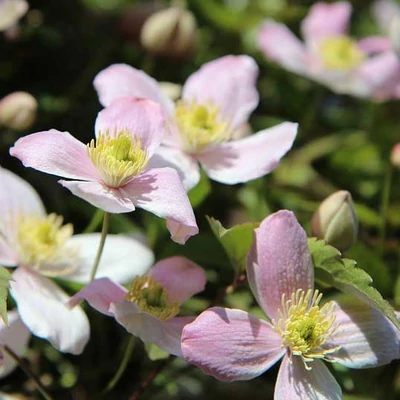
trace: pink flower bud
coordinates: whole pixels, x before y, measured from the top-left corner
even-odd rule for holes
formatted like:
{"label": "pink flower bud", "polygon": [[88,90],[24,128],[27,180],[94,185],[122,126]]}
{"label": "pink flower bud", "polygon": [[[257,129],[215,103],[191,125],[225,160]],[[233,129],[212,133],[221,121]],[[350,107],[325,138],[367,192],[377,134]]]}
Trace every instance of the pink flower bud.
{"label": "pink flower bud", "polygon": [[396,168],[400,169],[400,142],[393,147],[391,154],[391,158],[390,158],[392,165]]}

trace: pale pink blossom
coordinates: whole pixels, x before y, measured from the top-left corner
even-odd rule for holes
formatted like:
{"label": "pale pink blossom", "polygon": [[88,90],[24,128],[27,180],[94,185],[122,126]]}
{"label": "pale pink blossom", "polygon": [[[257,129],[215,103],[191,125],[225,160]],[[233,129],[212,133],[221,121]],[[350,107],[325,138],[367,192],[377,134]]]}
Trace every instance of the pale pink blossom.
{"label": "pale pink blossom", "polygon": [[21,18],[25,15],[29,8],[27,1],[23,0],[0,0],[0,31],[7,31],[12,29],[16,27],[19,20]]}
{"label": "pale pink blossom", "polygon": [[30,333],[29,331],[22,321],[16,309],[8,312],[8,320],[9,326],[6,326],[2,320],[0,320],[0,379],[10,374],[14,370],[17,365],[14,359],[9,356],[3,349],[3,345],[9,347],[13,352],[19,356],[23,356],[30,337]]}
{"label": "pale pink blossom", "polygon": [[99,113],[95,125],[96,139],[85,145],[66,132],[53,130],[35,133],[19,139],[11,149],[10,154],[20,159],[25,166],[32,167],[40,171],[70,179],[59,182],[74,194],[99,208],[111,213],[124,213],[134,211],[136,207],[149,211],[160,217],[167,219],[167,225],[173,240],[179,243],[185,243],[188,238],[198,233],[198,229],[192,208],[177,172],[171,168],[155,168],[151,166],[151,160],[165,132],[165,124],[159,106],[151,100],[121,99]]}
{"label": "pale pink blossom", "polygon": [[358,97],[385,100],[386,96],[381,89],[397,79],[400,65],[387,37],[375,36],[367,37],[358,41],[348,36],[347,32],[352,8],[350,3],[342,1],[332,3],[318,2],[312,6],[308,14],[301,24],[301,31],[304,41],[302,42],[283,24],[270,20],[265,21],[261,26],[258,39],[260,48],[267,58],[276,62],[288,70],[316,81],[328,87],[334,92],[352,95]]}
{"label": "pale pink blossom", "polygon": [[276,213],[265,219],[255,231],[254,242],[247,259],[247,275],[250,286],[260,306],[268,317],[269,322],[240,310],[215,307],[205,311],[193,322],[185,327],[182,334],[182,352],[185,359],[201,368],[204,372],[224,381],[245,380],[257,377],[274,365],[278,360],[283,359],[279,370],[275,391],[275,399],[333,400],[342,398],[340,386],[321,360],[336,362],[350,368],[367,368],[385,364],[399,357],[399,343],[394,326],[378,311],[358,301],[352,305],[343,305],[332,301],[319,306],[321,296],[314,288],[313,266],[307,243],[306,234],[291,212],[284,210]]}
{"label": "pale pink blossom", "polygon": [[251,113],[258,105],[259,98],[256,86],[258,67],[250,56],[225,56],[205,64],[188,78],[182,89],[182,98],[175,103],[163,93],[156,81],[144,72],[123,64],[115,64],[100,72],[93,81],[102,105],[107,106],[117,99],[125,97],[147,98],[159,103],[167,120],[169,127],[168,135],[163,138],[162,146],[158,149],[156,157],[152,161],[153,165],[170,165],[178,170],[187,189],[194,187],[199,181],[199,162],[210,179],[227,184],[237,184],[261,177],[270,172],[277,166],[282,156],[291,148],[297,132],[297,124],[285,122],[271,128],[260,131],[243,139],[235,140],[237,131],[242,129],[247,122]]}
{"label": "pale pink blossom", "polygon": [[113,317],[130,333],[146,343],[153,343],[170,354],[181,356],[180,342],[182,329],[188,323],[193,321],[195,317],[187,316],[182,317],[176,316],[179,312],[180,305],[195,294],[203,290],[206,282],[205,272],[200,266],[183,257],[175,256],[157,262],[146,275],[134,279],[129,290],[107,278],[96,279],[71,298],[69,305],[73,306],[86,299],[90,305],[102,313]]}
{"label": "pale pink blossom", "polygon": [[[47,215],[38,194],[28,183],[8,170],[0,168],[0,264],[9,267],[17,267],[13,273],[10,292],[16,303],[22,321],[34,335],[47,339],[60,351],[76,354],[81,353],[89,338],[89,321],[80,306],[72,310],[65,305],[70,297],[48,277],[56,277],[60,279],[84,284],[90,281],[90,273],[100,237],[100,233],[73,235],[72,224],[62,225],[62,218],[53,214]],[[98,270],[98,276],[111,278],[123,283],[146,271],[153,264],[153,254],[145,245],[135,238],[123,235],[108,235]]]}

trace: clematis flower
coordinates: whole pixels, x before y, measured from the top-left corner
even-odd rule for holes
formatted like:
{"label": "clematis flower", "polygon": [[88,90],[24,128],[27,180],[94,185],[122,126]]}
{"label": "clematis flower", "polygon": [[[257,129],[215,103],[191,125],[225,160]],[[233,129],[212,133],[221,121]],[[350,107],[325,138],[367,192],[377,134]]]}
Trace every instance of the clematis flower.
{"label": "clematis flower", "polygon": [[20,159],[25,166],[32,167],[40,171],[72,179],[68,181],[62,179],[60,183],[74,194],[106,212],[115,213],[124,213],[134,211],[136,207],[142,208],[160,217],[167,219],[167,226],[174,241],[184,243],[189,237],[199,232],[191,205],[176,171],[171,168],[152,168],[149,163],[165,132],[164,121],[158,105],[148,100],[132,100],[123,99],[99,113],[95,126],[96,138],[86,146],[68,133],[53,130],[35,133],[19,139],[9,153]]}
{"label": "clematis flower", "polygon": [[227,184],[236,184],[258,178],[272,171],[278,164],[282,156],[291,148],[297,132],[297,124],[286,122],[239,140],[235,140],[237,131],[242,129],[247,122],[251,113],[257,106],[259,98],[256,86],[258,68],[253,59],[247,56],[226,56],[204,64],[198,71],[191,75],[183,86],[182,99],[174,103],[163,94],[155,80],[143,72],[124,64],[115,64],[100,72],[93,81],[102,106],[108,106],[117,99],[125,97],[147,98],[159,103],[167,120],[170,129],[153,161],[154,165],[170,165],[178,170],[187,190],[194,187],[200,179],[199,162],[209,177],[215,181]]}
{"label": "clematis flower", "polygon": [[[76,354],[81,353],[89,337],[89,325],[87,317],[80,307],[71,310],[64,304],[70,297],[55,283],[49,279],[55,277],[72,282],[87,283],[100,237],[99,233],[74,235],[72,224],[63,225],[62,217],[52,214],[47,215],[39,196],[29,184],[8,170],[0,168],[0,264],[10,267],[17,267],[12,276],[10,292],[16,303],[21,320],[33,334],[50,341],[52,345],[61,351]],[[144,272],[153,264],[153,253],[139,241],[129,236],[117,235],[108,235],[98,271],[98,276],[107,276],[120,282],[125,282]]]}
{"label": "clematis flower", "polygon": [[26,326],[23,323],[16,309],[8,312],[8,318],[9,326],[6,326],[2,320],[0,320],[0,379],[10,374],[14,370],[17,365],[15,361],[5,352],[1,349],[6,345],[15,353],[19,356],[22,356],[27,346],[30,337],[30,333]]}
{"label": "clematis flower", "polygon": [[380,100],[384,100],[380,89],[397,77],[399,62],[391,47],[388,37],[373,36],[357,41],[347,35],[347,31],[352,8],[350,2],[340,1],[331,4],[322,2],[314,4],[300,26],[304,40],[304,44],[284,25],[269,19],[261,25],[258,39],[260,48],[267,58],[276,62],[288,70],[316,81],[326,86],[336,93],[342,93],[364,98],[374,98]]}
{"label": "clematis flower", "polygon": [[255,231],[255,239],[247,261],[247,274],[250,286],[259,304],[270,320],[264,320],[240,310],[215,307],[205,311],[192,323],[185,327],[182,334],[182,352],[185,359],[201,368],[205,373],[224,381],[247,380],[259,376],[282,358],[275,389],[275,399],[301,399],[326,400],[341,399],[341,388],[322,361],[337,362],[349,368],[368,368],[388,363],[399,356],[399,342],[393,325],[378,311],[360,302],[353,305],[341,305],[335,302],[321,303],[321,295],[314,287],[313,267],[305,233],[291,212],[284,210],[276,213],[265,219]]}
{"label": "clematis flower", "polygon": [[87,300],[92,307],[105,315],[112,316],[131,334],[141,339],[146,343],[153,343],[170,354],[181,356],[180,342],[182,329],[188,323],[193,321],[195,317],[177,317],[182,303],[195,294],[203,290],[206,282],[204,269],[184,257],[176,256],[158,262],[143,276],[134,278],[129,290],[107,278],[96,279],[71,298],[69,302],[70,306],[74,306],[83,300]]}
{"label": "clematis flower", "polygon": [[24,0],[0,0],[0,31],[6,31],[14,28],[16,25],[19,19],[23,17],[27,11],[28,11],[29,7],[28,3]]}

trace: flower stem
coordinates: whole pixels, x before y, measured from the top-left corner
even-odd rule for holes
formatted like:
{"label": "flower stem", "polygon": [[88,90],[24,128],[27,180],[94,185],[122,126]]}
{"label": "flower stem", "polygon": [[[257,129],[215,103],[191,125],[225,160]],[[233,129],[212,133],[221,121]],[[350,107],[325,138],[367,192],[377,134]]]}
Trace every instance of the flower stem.
{"label": "flower stem", "polygon": [[136,339],[134,336],[130,336],[124,355],[119,367],[116,372],[112,379],[109,382],[103,392],[103,394],[104,394],[113,389],[119,381],[126,369],[130,359],[131,358],[134,347],[135,347]]}
{"label": "flower stem", "polygon": [[392,178],[392,165],[389,163],[388,167],[385,173],[382,193],[381,202],[380,216],[379,237],[379,248],[381,255],[384,253],[384,247],[386,235],[386,228],[387,214],[389,205],[391,188]]}
{"label": "flower stem", "polygon": [[89,223],[85,229],[84,229],[83,233],[91,233],[95,231],[100,224],[103,217],[104,211],[100,209],[96,209],[96,210],[91,219]]}
{"label": "flower stem", "polygon": [[5,352],[15,361],[22,370],[35,384],[38,390],[41,394],[46,400],[53,400],[53,397],[49,394],[48,393],[38,377],[34,374],[26,364],[26,362],[15,353],[12,349],[5,345],[3,347]]}
{"label": "flower stem", "polygon": [[100,242],[96,256],[91,272],[90,279],[91,282],[95,277],[100,261],[107,235],[109,227],[109,223],[110,215],[107,211],[106,213],[105,211],[103,219],[103,223]]}

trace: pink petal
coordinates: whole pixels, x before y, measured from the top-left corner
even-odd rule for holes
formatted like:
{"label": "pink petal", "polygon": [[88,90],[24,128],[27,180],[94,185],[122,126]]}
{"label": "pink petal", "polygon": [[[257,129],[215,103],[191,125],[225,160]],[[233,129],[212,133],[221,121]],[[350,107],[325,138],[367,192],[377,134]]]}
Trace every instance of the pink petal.
{"label": "pink petal", "polygon": [[106,107],[110,105],[115,100],[126,97],[142,98],[152,100],[160,104],[163,110],[167,114],[171,114],[174,108],[173,103],[170,99],[163,94],[158,85],[157,81],[143,72],[125,64],[114,64],[98,73],[93,82],[95,88],[98,93],[101,104]]}
{"label": "pink petal", "polygon": [[338,400],[342,400],[342,392],[340,386],[321,360],[315,360],[309,365],[313,368],[307,372],[302,361],[298,356],[293,356],[291,362],[287,356],[284,358],[280,367],[275,388],[274,400],[279,400]]}
{"label": "pink petal", "polygon": [[[27,346],[30,336],[30,332],[22,322],[17,310],[8,311],[8,316],[9,328],[0,320],[0,352],[2,345],[6,345],[19,356],[23,355]],[[0,379],[10,374],[14,370],[17,365],[15,361],[5,353],[2,365],[0,365]]]}
{"label": "pink petal", "polygon": [[112,303],[124,302],[127,291],[124,287],[108,278],[100,278],[92,281],[81,290],[69,299],[68,306],[72,308],[79,304],[81,301],[86,300],[93,308],[102,313],[111,316],[114,314],[109,310]]}
{"label": "pink petal", "polygon": [[189,362],[201,368],[205,374],[211,375],[222,381],[247,380],[257,377],[277,362],[285,352],[281,347],[281,338],[268,323],[241,310],[229,309],[215,307],[204,311],[195,321],[184,328],[182,335],[182,350],[184,358]]}
{"label": "pink petal", "polygon": [[176,170],[186,190],[188,191],[197,185],[200,179],[200,173],[197,160],[182,151],[178,148],[160,146],[150,160],[148,165],[149,169],[154,168],[170,167]]}
{"label": "pink petal", "polygon": [[184,244],[188,238],[198,233],[198,229],[192,208],[183,186],[176,171],[170,168],[161,168],[157,169],[151,169],[144,173],[121,189],[128,199],[129,197],[135,206],[146,210],[160,217],[167,219],[167,226],[171,234],[171,238],[178,243]]}
{"label": "pink petal", "polygon": [[218,182],[226,184],[235,184],[244,182],[264,176],[276,168],[280,160],[292,146],[297,133],[297,124],[286,122],[239,140],[225,143],[205,150],[196,156],[210,178]]}
{"label": "pink petal", "polygon": [[259,97],[256,86],[256,82],[258,74],[258,68],[254,60],[248,56],[225,56],[204,64],[200,69],[189,77],[183,87],[182,98],[186,100],[196,100],[197,102],[205,104],[211,101],[214,104],[219,107],[223,116],[231,121],[231,127],[235,128],[248,121],[250,113],[258,106]]}
{"label": "pink petal", "polygon": [[279,319],[278,310],[281,306],[282,295],[285,294],[287,299],[300,288],[306,291],[313,288],[313,266],[307,243],[307,235],[296,219],[295,215],[291,211],[283,210],[271,215],[262,221],[259,227],[255,229],[255,238],[247,259],[247,275],[250,286],[261,307],[271,319]]}
{"label": "pink petal", "polygon": [[125,192],[124,188],[115,189],[107,186],[101,182],[92,182],[68,181],[60,180],[59,183],[71,191],[75,195],[85,200],[94,206],[110,213],[127,213],[135,210],[135,207],[129,195]]}
{"label": "pink petal", "polygon": [[[142,275],[153,265],[154,259],[153,252],[139,240],[132,236],[122,235],[115,235],[109,234],[107,237],[96,276],[96,278],[107,277],[119,283],[126,283],[138,275]],[[81,283],[89,283],[91,271],[100,240],[100,233],[94,233],[88,234],[75,235],[68,241],[67,245],[75,248],[79,255],[79,263],[76,269],[72,271],[69,275],[65,275],[61,278]]]}
{"label": "pink petal", "polygon": [[[0,264],[6,266],[12,267],[17,265],[19,261],[18,256],[15,250],[8,244],[2,239],[0,237]],[[1,228],[0,230],[1,232],[5,229]]]}
{"label": "pink petal", "polygon": [[165,121],[162,115],[160,107],[157,103],[149,100],[140,100],[129,98],[124,98],[115,101],[109,106],[98,114],[96,121],[95,128],[96,137],[101,132],[118,132],[126,129],[134,136],[141,139],[142,147],[148,151],[149,157],[151,157],[155,150],[160,144],[165,132]]}
{"label": "pink petal", "polygon": [[129,332],[133,335],[140,338],[144,343],[153,343],[165,351],[174,355],[181,356],[181,336],[182,330],[185,325],[193,320],[193,317],[177,317],[167,321],[163,321],[147,313],[142,312],[132,303],[126,301],[121,303],[115,303],[111,305],[111,309],[117,321]]}
{"label": "pink petal", "polygon": [[10,154],[20,159],[25,167],[31,167],[42,172],[67,178],[83,180],[95,180],[99,179],[99,173],[92,163],[87,154],[87,149],[85,145],[76,139],[67,132],[62,132],[52,129],[53,130],[40,132],[25,136],[19,139],[10,150]]}
{"label": "pink petal", "polygon": [[177,300],[182,303],[194,295],[204,290],[206,280],[205,271],[198,265],[184,257],[179,256],[175,256],[157,262],[150,270],[148,274],[154,277],[167,291],[172,299]]}
{"label": "pink petal", "polygon": [[306,42],[313,42],[328,36],[333,36],[346,34],[352,10],[352,7],[350,3],[343,1],[338,1],[331,4],[323,2],[319,2],[313,5],[305,19],[302,21],[301,30],[302,34]]}
{"label": "pink petal", "polygon": [[89,338],[90,332],[88,319],[80,307],[75,308],[71,310],[65,304],[68,299],[67,294],[60,289],[57,285],[47,278],[43,277],[32,271],[19,267],[13,274],[13,281],[11,281],[11,294],[16,302],[22,320],[32,333],[39,337],[49,340],[53,346],[62,352],[66,352],[74,354],[80,354],[83,350]]}
{"label": "pink petal", "polygon": [[387,51],[391,49],[391,45],[390,41],[387,37],[379,36],[371,36],[365,38],[358,41],[358,47],[367,54],[376,53]]}
{"label": "pink petal", "polygon": [[267,58],[276,62],[288,70],[295,73],[304,74],[307,68],[307,58],[304,45],[286,26],[280,23],[277,23],[271,20],[267,20],[261,26],[258,38],[258,43],[261,50]]}
{"label": "pink petal", "polygon": [[395,359],[400,358],[400,350],[399,341],[396,335],[397,330],[379,311],[360,302],[352,305],[336,305],[336,321],[339,325],[338,332],[328,341],[324,347],[330,348],[338,346],[342,346],[339,350],[329,356],[329,359],[351,368],[370,368],[389,363]]}

